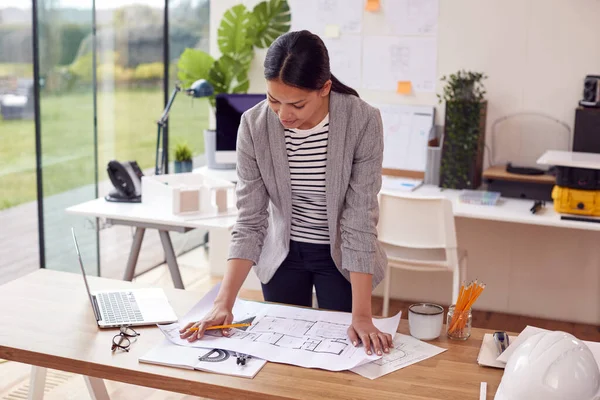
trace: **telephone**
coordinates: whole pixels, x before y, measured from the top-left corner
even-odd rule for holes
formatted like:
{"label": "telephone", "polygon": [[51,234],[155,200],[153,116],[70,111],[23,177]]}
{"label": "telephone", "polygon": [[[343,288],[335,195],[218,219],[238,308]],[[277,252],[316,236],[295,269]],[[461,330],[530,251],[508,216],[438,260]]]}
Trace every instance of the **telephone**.
{"label": "telephone", "polygon": [[108,163],[107,170],[110,179],[116,190],[111,191],[105,198],[107,201],[116,202],[124,202],[137,203],[141,202],[141,181],[143,174],[136,161],[120,162],[113,160]]}

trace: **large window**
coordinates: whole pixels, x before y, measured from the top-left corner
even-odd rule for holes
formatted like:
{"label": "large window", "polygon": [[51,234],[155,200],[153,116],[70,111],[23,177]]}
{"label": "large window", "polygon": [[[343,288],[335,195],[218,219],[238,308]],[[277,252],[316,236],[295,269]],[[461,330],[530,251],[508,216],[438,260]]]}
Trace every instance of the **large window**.
{"label": "large window", "polygon": [[[36,139],[33,80],[34,64],[39,72],[39,103],[38,128],[40,145],[42,203],[43,219],[39,225],[45,258],[44,267],[65,270],[78,269],[70,234],[70,227],[75,226],[88,270],[110,277],[121,277],[132,238],[132,228],[98,225],[96,220],[67,215],[64,211],[69,206],[106,195],[112,188],[106,170],[109,160],[137,161],[146,174],[154,174],[157,122],[176,82],[178,57],[187,46],[208,50],[209,0],[36,0],[37,16],[35,30],[32,25],[32,6],[23,9],[23,0],[3,0],[0,7],[0,104],[20,105],[18,116],[15,106],[9,110],[12,116],[0,118],[0,216],[3,227],[18,223],[21,228],[17,235],[0,230],[13,238],[14,243],[0,239],[0,254],[13,251],[16,241],[26,246],[29,264],[38,267],[40,262],[31,258],[37,251],[38,235],[37,210]],[[189,98],[180,93],[171,110],[168,128],[170,172],[172,172],[173,150],[177,143],[186,142],[193,150],[196,166],[203,163],[203,132],[208,124],[208,105],[206,100]],[[164,256],[157,233],[147,232],[138,264],[138,272],[164,262]],[[176,251],[181,252],[197,245],[203,238],[203,231],[172,235]],[[19,219],[26,214],[31,219],[27,230]],[[36,42],[39,56],[35,59],[32,44]],[[5,268],[5,258],[0,256],[0,269]],[[14,211],[27,206],[27,212],[19,214]],[[169,75],[165,80],[166,63]]]}
{"label": "large window", "polygon": [[41,141],[43,204],[43,233],[46,268],[61,270],[76,270],[78,266],[73,243],[70,239],[70,227],[75,227],[86,267],[92,274],[98,271],[97,238],[94,222],[90,224],[81,218],[65,214],[65,209],[69,206],[96,198],[95,162],[94,90],[91,80],[93,61],[92,54],[81,54],[86,44],[92,41],[93,15],[93,0],[70,1],[66,0],[37,0],[37,23],[38,65],[40,81],[40,107],[39,126]]}
{"label": "large window", "polygon": [[33,78],[32,15],[31,4],[22,4],[16,1],[7,1],[8,5],[4,6],[5,2],[0,3],[0,284],[32,271],[39,266],[37,205],[36,204],[36,165]]}

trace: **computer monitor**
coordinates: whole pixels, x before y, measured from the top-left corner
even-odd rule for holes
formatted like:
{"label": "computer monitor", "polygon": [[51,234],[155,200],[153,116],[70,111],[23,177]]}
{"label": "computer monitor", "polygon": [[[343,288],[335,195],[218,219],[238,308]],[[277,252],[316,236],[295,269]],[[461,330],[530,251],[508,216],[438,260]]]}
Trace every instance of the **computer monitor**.
{"label": "computer monitor", "polygon": [[216,164],[235,166],[236,160],[236,145],[238,129],[240,124],[242,114],[247,110],[266,99],[266,94],[218,94],[216,97],[216,127],[215,160]]}

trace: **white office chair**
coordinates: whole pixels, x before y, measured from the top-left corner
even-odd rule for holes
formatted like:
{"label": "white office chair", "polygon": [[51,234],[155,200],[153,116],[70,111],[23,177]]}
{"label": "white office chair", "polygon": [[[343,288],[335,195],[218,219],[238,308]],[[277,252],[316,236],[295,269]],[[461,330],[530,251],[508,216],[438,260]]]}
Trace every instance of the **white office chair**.
{"label": "white office chair", "polygon": [[388,316],[391,279],[391,268],[430,272],[435,271],[449,271],[453,273],[452,304],[455,304],[459,293],[461,281],[466,279],[466,252],[457,248],[456,232],[451,200],[441,197],[421,197],[411,194],[389,194],[381,193],[379,197],[380,207],[380,218],[378,228],[379,240],[383,245],[388,257],[388,263],[385,274],[383,316]]}

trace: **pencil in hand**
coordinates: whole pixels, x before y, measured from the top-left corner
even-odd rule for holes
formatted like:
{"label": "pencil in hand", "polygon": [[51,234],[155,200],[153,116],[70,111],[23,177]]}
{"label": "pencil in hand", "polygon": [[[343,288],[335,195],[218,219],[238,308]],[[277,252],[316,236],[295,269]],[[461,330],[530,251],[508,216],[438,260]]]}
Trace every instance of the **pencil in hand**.
{"label": "pencil in hand", "polygon": [[[208,327],[207,326],[206,330],[227,329],[234,328],[247,327],[252,325],[249,323],[237,323],[235,324],[219,325]],[[198,331],[199,327],[194,327],[187,329],[190,331]]]}

